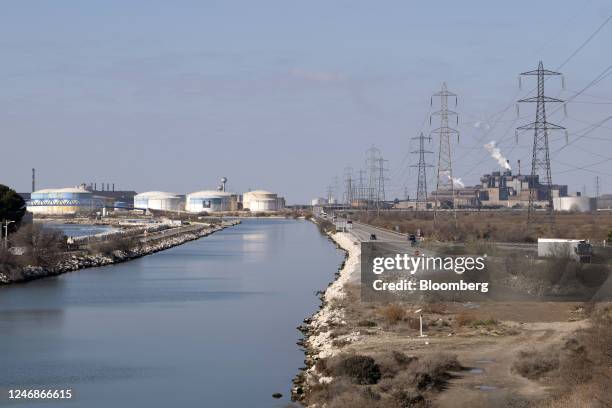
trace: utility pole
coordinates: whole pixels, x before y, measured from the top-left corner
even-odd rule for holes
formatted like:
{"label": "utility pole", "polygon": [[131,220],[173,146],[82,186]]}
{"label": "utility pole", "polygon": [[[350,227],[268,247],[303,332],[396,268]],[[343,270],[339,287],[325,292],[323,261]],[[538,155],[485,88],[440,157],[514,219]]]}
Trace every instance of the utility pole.
{"label": "utility pole", "polygon": [[410,153],[419,154],[419,160],[417,165],[411,165],[411,167],[418,167],[417,186],[417,198],[416,196],[417,208],[422,207],[426,210],[427,194],[427,169],[434,166],[426,163],[425,154],[432,154],[432,151],[425,150],[425,142],[426,138],[431,143],[431,137],[425,137],[422,131],[419,136],[411,138],[414,140],[419,139],[419,149]]}
{"label": "utility pole", "polygon": [[[529,196],[528,215],[528,225],[532,225],[538,223],[545,223],[550,225],[554,228],[555,223],[552,190],[552,182],[549,147],[548,130],[565,130],[564,127],[548,122],[546,118],[546,103],[550,103],[555,102],[562,103],[562,100],[545,96],[544,91],[545,76],[558,76],[562,74],[557,72],[544,69],[541,60],[536,70],[521,73],[520,76],[537,76],[537,96],[520,100],[517,102],[527,102],[536,103],[536,118],[534,122],[517,128],[517,130],[534,130],[534,137],[532,159],[532,165]],[[536,203],[541,200],[547,201],[546,215],[542,218],[536,216]],[[544,186],[544,194],[539,194],[538,184]]]}
{"label": "utility pole", "polygon": [[440,110],[434,112],[430,118],[430,124],[434,115],[440,117],[440,126],[429,133],[439,135],[439,152],[437,174],[436,199],[434,207],[434,226],[436,221],[436,213],[438,209],[442,209],[443,205],[440,200],[440,191],[443,190],[450,193],[451,198],[451,202],[443,206],[447,209],[451,209],[456,220],[452,164],[451,143],[450,138],[453,134],[457,135],[457,140],[459,140],[459,132],[455,129],[449,127],[449,116],[455,116],[458,125],[458,116],[456,112],[449,110],[448,105],[448,97],[455,97],[455,106],[457,106],[457,95],[449,91],[445,82],[443,82],[441,91],[436,93],[432,96],[430,104],[433,106],[433,97],[440,97]]}

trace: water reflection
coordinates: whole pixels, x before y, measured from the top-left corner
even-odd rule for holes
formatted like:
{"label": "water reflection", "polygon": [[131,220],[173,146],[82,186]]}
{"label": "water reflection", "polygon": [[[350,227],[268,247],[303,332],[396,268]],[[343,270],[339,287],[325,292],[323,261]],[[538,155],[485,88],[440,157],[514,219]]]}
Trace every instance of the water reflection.
{"label": "water reflection", "polygon": [[[172,406],[283,407],[288,399],[272,400],[271,394],[278,391],[288,397],[292,378],[303,363],[303,355],[295,343],[300,336],[295,327],[319,306],[314,292],[327,286],[343,257],[310,223],[304,221],[248,220],[242,225],[178,247],[123,264],[80,271],[22,285],[0,288],[0,386],[31,386],[70,387],[76,391],[71,405],[88,407],[131,406],[163,407]],[[4,398],[7,394],[1,390],[0,406],[8,406],[13,403]],[[34,403],[26,405],[48,407],[48,402]]]}

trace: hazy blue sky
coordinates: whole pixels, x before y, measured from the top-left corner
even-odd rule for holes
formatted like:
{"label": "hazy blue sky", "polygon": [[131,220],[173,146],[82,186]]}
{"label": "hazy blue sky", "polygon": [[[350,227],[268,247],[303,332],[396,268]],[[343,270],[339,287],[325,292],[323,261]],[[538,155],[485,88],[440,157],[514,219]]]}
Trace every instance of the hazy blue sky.
{"label": "hazy blue sky", "polygon": [[[475,184],[482,173],[497,169],[482,144],[497,139],[513,165],[522,157],[523,172],[529,171],[532,134],[524,134],[516,146],[513,127],[531,121],[535,106],[521,106],[522,119],[517,122],[513,100],[531,90],[534,78],[526,79],[522,92],[518,92],[517,73],[535,68],[540,58],[550,70],[558,67],[612,12],[612,3],[605,0],[579,1],[301,1],[59,1],[4,1],[0,18],[0,131],[1,137],[0,182],[29,192],[31,166],[38,169],[38,188],[70,186],[83,182],[114,182],[118,188],[185,192],[215,187],[220,176],[228,176],[231,191],[262,188],[285,194],[289,203],[304,202],[323,193],[336,174],[341,178],[344,167],[362,168],[366,149],[374,143],[389,161],[388,198],[403,195],[404,186],[415,191],[414,157],[406,154],[416,146],[409,138],[429,129],[430,96],[446,80],[450,90],[459,94],[461,142],[454,148],[455,174],[468,184]],[[553,181],[593,194],[596,174],[602,176],[602,189],[612,193],[612,121],[578,140],[584,128],[612,114],[612,77],[608,77],[568,104],[568,119],[559,111],[550,119],[569,128],[571,145],[553,154]],[[560,80],[547,81],[548,95],[566,98],[584,87],[611,63],[612,21],[563,68],[568,89],[562,92]],[[563,134],[551,138],[553,152],[564,146]],[[510,105],[503,115],[492,116]]]}

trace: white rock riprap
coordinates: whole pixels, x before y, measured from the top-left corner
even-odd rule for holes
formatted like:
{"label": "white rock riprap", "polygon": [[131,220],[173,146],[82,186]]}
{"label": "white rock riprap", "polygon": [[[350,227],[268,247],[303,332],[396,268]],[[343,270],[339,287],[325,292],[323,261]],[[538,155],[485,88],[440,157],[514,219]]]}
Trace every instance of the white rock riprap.
{"label": "white rock riprap", "polygon": [[[294,398],[299,400],[309,386],[319,383],[325,383],[331,381],[330,377],[325,377],[317,371],[314,364],[318,359],[333,356],[340,351],[339,347],[334,346],[331,327],[345,325],[345,314],[343,309],[337,306],[338,302],[346,296],[345,285],[350,282],[359,282],[359,269],[361,252],[359,243],[350,233],[329,234],[331,239],[348,254],[336,280],[328,286],[322,297],[322,308],[310,318],[305,320],[305,324],[301,328],[306,337],[305,342],[307,368],[299,374],[295,381],[295,385],[292,391]],[[360,333],[354,331],[344,340],[351,341],[357,341]]]}

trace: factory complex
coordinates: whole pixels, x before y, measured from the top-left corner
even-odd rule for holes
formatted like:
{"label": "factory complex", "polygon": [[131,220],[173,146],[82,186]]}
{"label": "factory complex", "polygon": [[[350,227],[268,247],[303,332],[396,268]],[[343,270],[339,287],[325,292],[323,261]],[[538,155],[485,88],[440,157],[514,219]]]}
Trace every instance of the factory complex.
{"label": "factory complex", "polygon": [[225,191],[227,179],[224,177],[216,190],[205,190],[184,194],[161,191],[136,192],[127,190],[115,191],[114,184],[102,183],[102,189],[98,189],[96,183],[84,184],[70,188],[50,188],[34,191],[30,194],[22,194],[27,204],[27,210],[35,215],[81,215],[99,212],[136,210],[142,212],[149,212],[153,211],[198,214],[219,214],[231,212],[271,213],[281,210],[285,207],[285,200],[277,194],[268,191],[260,190],[251,191],[240,194]]}
{"label": "factory complex", "polygon": [[[433,191],[428,195],[425,205],[429,208],[435,207],[465,209],[517,209],[526,208],[529,203],[530,190],[533,189],[535,197],[534,203],[536,207],[545,208],[548,202],[548,190],[546,185],[541,184],[538,176],[518,174],[513,174],[511,170],[494,171],[489,174],[484,174],[480,179],[480,184],[472,186],[458,186],[451,190],[439,190]],[[568,193],[568,185],[551,184],[550,190],[555,211],[591,212],[598,209],[598,199],[591,197],[587,197],[580,192]],[[408,200],[395,203],[393,207],[401,209],[417,208],[420,203]]]}
{"label": "factory complex", "polygon": [[423,200],[411,199],[388,201],[376,201],[376,192],[366,187],[353,187],[350,191],[351,200],[339,200],[331,195],[327,197],[319,197],[312,199],[311,206],[319,208],[330,207],[360,209],[433,210],[437,208],[446,209],[473,210],[482,209],[500,210],[507,209],[525,209],[529,206],[530,191],[533,190],[535,208],[545,208],[548,204],[548,195],[550,190],[554,211],[579,212],[586,212],[612,209],[612,195],[603,194],[598,197],[589,197],[580,192],[569,193],[567,185],[552,184],[549,189],[547,185],[541,183],[538,175],[513,174],[510,169],[501,171],[496,171],[480,176],[480,184],[469,186],[457,183],[452,189],[440,189],[429,192]]}

